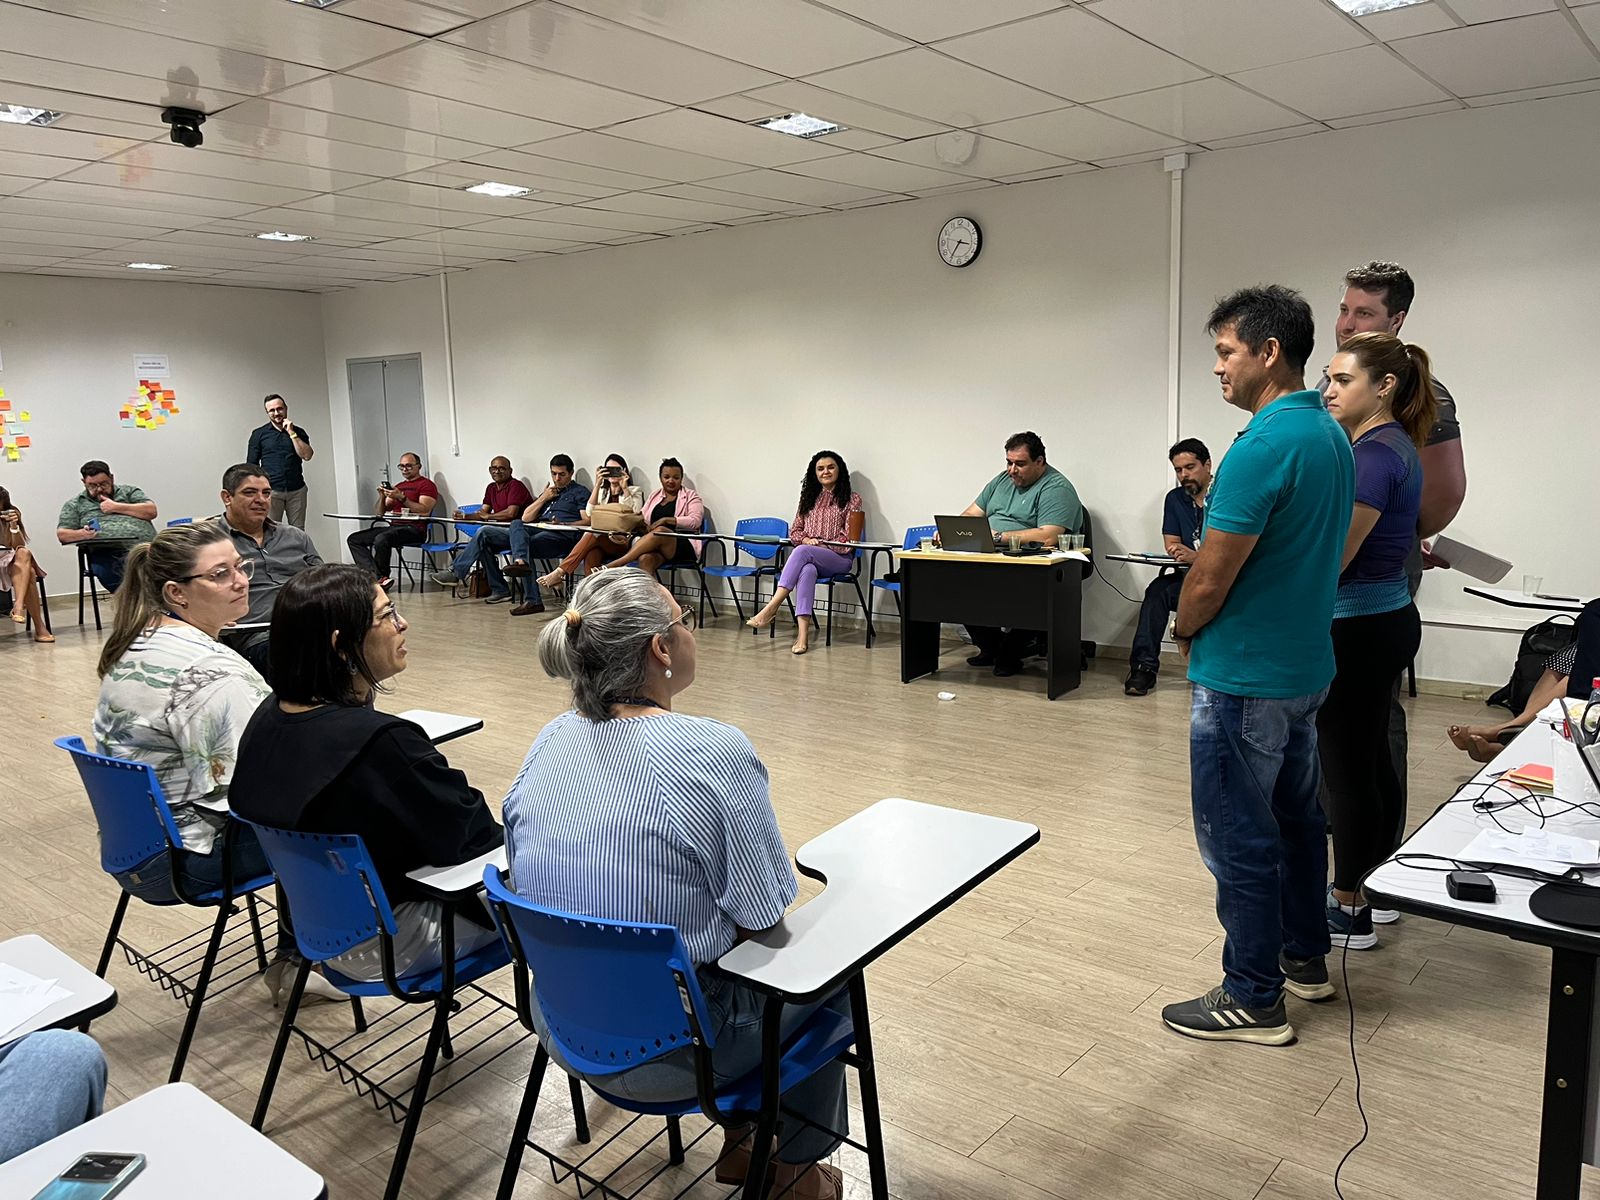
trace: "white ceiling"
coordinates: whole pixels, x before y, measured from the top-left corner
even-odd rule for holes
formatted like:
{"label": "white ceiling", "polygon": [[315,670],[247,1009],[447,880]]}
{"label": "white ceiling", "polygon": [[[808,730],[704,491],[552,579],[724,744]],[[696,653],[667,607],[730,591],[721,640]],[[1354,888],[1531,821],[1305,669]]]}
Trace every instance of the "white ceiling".
{"label": "white ceiling", "polygon": [[[1595,0],[1435,0],[1355,20],[1326,0],[767,0],[344,0],[325,10],[274,0],[0,0],[0,102],[60,110],[66,117],[47,129],[0,123],[0,271],[149,279],[323,291],[742,224],[1016,182],[1426,113],[1600,88],[1600,3]],[[804,141],[753,127],[749,121],[797,110],[843,123],[848,132]],[[206,111],[202,149],[171,145],[158,114],[168,104]],[[530,197],[496,200],[459,189],[489,179],[535,188]],[[314,235],[310,243],[269,243],[253,236],[274,229]],[[172,263],[168,273],[129,272],[132,261]]]}

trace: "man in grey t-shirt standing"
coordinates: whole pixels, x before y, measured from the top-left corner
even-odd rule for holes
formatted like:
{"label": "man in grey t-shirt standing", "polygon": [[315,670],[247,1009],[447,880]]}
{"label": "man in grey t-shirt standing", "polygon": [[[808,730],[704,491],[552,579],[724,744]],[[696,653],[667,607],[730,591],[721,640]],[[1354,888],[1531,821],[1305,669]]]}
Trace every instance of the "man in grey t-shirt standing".
{"label": "man in grey t-shirt standing", "polygon": [[[1415,597],[1425,565],[1421,541],[1442,531],[1453,520],[1465,497],[1466,479],[1460,426],[1453,396],[1436,377],[1432,383],[1438,399],[1438,416],[1419,455],[1424,474],[1423,491],[1417,534],[1407,566],[1411,594]],[[1340,349],[1355,334],[1374,331],[1399,336],[1416,291],[1410,274],[1397,263],[1374,260],[1347,272],[1335,326],[1336,338]],[[1405,711],[1399,700],[1399,678],[1395,679],[1388,726],[1391,751],[1404,796],[1408,742]],[[1395,833],[1396,848],[1404,837],[1405,807],[1402,802],[1399,827]],[[1375,919],[1395,919],[1384,910],[1374,910]],[[1318,390],[1326,393],[1328,379],[1324,373]],[[1435,560],[1431,565],[1447,566]]]}

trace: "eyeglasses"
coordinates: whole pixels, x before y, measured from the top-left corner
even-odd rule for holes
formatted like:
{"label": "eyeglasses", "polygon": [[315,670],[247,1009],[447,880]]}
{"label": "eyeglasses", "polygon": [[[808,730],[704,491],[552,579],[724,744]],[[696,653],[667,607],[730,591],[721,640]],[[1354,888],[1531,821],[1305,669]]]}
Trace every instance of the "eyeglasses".
{"label": "eyeglasses", "polygon": [[401,629],[402,619],[395,605],[391,602],[377,613],[373,621],[374,628],[386,620],[392,624],[397,631]]}
{"label": "eyeglasses", "polygon": [[208,572],[195,574],[181,578],[176,582],[187,582],[197,579],[204,579],[215,585],[225,585],[236,572],[247,581],[253,577],[256,563],[254,559],[243,559],[233,564],[220,566]]}
{"label": "eyeglasses", "polygon": [[672,627],[680,625],[688,631],[693,631],[697,625],[695,609],[684,609],[678,618],[670,623],[667,632],[671,632]]}

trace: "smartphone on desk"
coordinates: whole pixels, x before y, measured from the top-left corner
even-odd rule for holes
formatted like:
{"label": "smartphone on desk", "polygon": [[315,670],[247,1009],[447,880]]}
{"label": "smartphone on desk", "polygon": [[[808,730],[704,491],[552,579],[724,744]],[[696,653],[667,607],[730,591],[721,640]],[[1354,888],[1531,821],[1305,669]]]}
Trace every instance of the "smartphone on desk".
{"label": "smartphone on desk", "polygon": [[35,1194],[33,1200],[106,1200],[121,1193],[144,1168],[146,1160],[143,1155],[96,1152],[83,1155],[42,1190]]}

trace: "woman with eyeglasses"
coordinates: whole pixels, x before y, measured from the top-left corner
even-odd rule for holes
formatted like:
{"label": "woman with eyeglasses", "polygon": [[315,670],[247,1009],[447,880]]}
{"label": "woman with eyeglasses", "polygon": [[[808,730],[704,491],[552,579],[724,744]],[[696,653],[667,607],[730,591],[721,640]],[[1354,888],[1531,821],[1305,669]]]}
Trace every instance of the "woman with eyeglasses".
{"label": "woman with eyeglasses", "polygon": [[[246,615],[253,562],[240,557],[227,530],[208,522],[168,528],[128,553],[123,584],[115,595],[115,617],[98,665],[101,687],[92,730],[99,753],[150,764],[169,804],[186,852],[175,861],[166,851],[116,877],[126,892],[155,904],[177,901],[173,876],[188,895],[218,889],[223,879],[226,815],[198,807],[196,802],[226,799],[237,776],[240,736],[269,689],[257,671],[240,655],[217,640],[220,629]],[[235,881],[272,873],[253,832],[234,829],[229,864]],[[279,920],[279,962],[295,958],[287,921]]]}
{"label": "woman with eyeglasses", "polygon": [[[443,921],[451,918],[458,957],[496,939],[490,916],[479,902],[448,909],[419,890],[406,873],[422,866],[454,866],[501,846],[504,834],[477,789],[435,748],[419,725],[373,707],[377,694],[406,667],[405,622],[384,589],[361,567],[325,563],[297,573],[283,586],[273,610],[270,649],[273,694],[260,704],[243,735],[230,803],[237,814],[256,823],[293,831],[360,835],[370,853],[395,915],[394,966],[398,974],[423,972],[440,966]],[[382,978],[380,940],[375,937],[328,961],[333,968],[351,978],[374,981]]]}
{"label": "woman with eyeglasses", "polygon": [[[547,674],[570,681],[574,707],[540,731],[504,803],[511,888],[537,904],[595,919],[665,923],[677,928],[697,969],[713,963],[736,942],[776,924],[796,895],[797,884],[770,800],[767,771],[749,740],[731,725],[674,711],[677,698],[696,678],[694,615],[644,572],[605,570],[580,582],[564,615],[548,623],[539,638],[539,661]],[[824,1128],[803,1125],[779,1147],[771,1192],[811,1200],[835,1200],[842,1192],[838,1169],[823,1162],[836,1148],[847,1120],[842,1062],[834,1062],[784,1094],[784,1106]],[[699,972],[715,1033],[713,1064],[719,1079],[738,1079],[761,1063],[761,995],[708,971]],[[695,1060],[686,1048],[592,1082],[607,1092],[642,1100],[677,1101],[696,1095]],[[730,1130],[715,1173],[722,1183],[742,1180],[750,1159],[750,1129]],[[784,1038],[823,1003],[842,1007],[848,1001],[841,995],[813,1005],[784,1007]],[[560,1060],[543,1028],[540,1040]]]}

